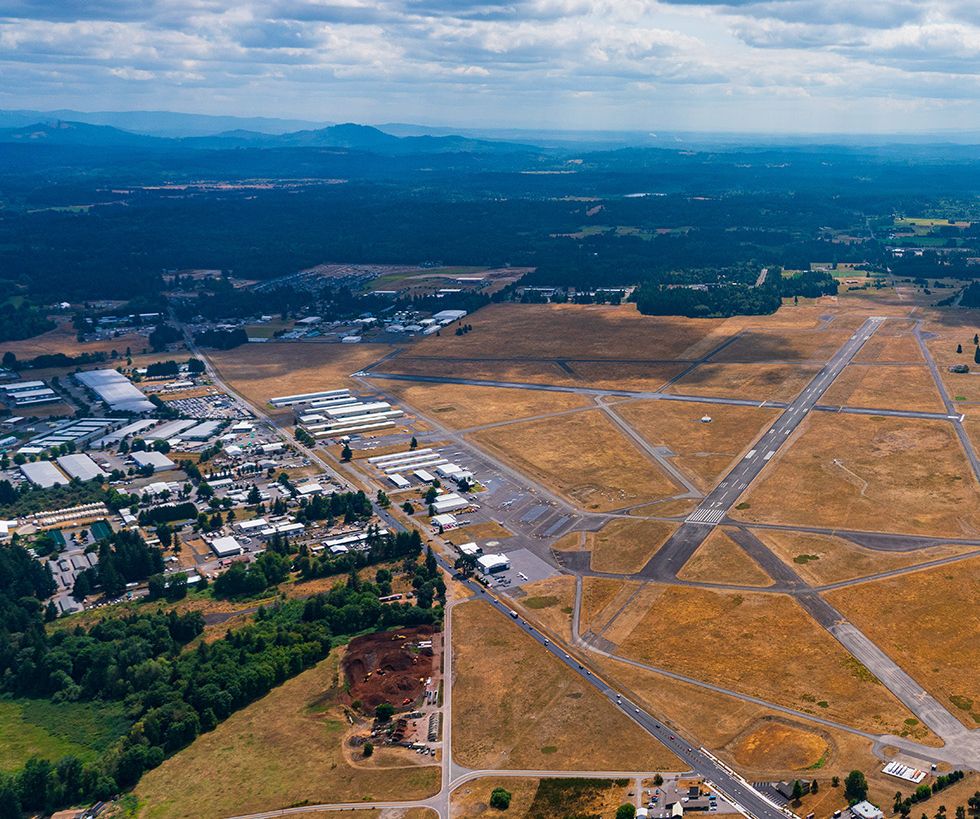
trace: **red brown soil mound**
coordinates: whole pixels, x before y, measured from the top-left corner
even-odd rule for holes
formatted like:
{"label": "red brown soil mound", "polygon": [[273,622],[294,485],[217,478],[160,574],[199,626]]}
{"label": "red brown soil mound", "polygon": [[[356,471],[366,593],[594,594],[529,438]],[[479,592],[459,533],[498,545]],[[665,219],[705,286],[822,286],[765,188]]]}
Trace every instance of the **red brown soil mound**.
{"label": "red brown soil mound", "polygon": [[365,711],[371,711],[379,704],[387,702],[398,708],[402,708],[407,698],[412,705],[423,695],[426,679],[432,675],[433,659],[430,652],[420,651],[417,647],[418,641],[430,639],[434,629],[430,626],[418,626],[362,636],[354,639],[349,643],[342,665],[351,701],[360,700]]}

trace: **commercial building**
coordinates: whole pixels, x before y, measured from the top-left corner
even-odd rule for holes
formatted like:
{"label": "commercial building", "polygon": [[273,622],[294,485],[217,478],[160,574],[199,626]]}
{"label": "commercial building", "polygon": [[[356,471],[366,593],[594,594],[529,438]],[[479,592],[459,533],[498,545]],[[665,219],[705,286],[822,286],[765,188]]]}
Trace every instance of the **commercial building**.
{"label": "commercial building", "polygon": [[269,399],[270,404],[277,408],[280,408],[296,404],[309,403],[318,399],[340,398],[349,396],[349,389],[339,389],[337,390],[328,390],[316,392],[275,397]]}
{"label": "commercial building", "polygon": [[884,815],[880,808],[865,800],[852,805],[850,809],[852,816],[856,819],[883,819]]}
{"label": "commercial building", "polygon": [[214,539],[211,543],[211,548],[215,555],[221,558],[241,554],[243,548],[233,536],[227,536]]}
{"label": "commercial building", "polygon": [[176,464],[164,454],[156,451],[140,451],[131,453],[131,458],[138,466],[142,467],[151,466],[154,472],[164,471],[176,468]]}
{"label": "commercial building", "polygon": [[213,437],[218,431],[221,426],[221,421],[210,420],[194,425],[179,434],[180,438],[193,441],[205,441]]}
{"label": "commercial building", "polygon": [[482,574],[487,575],[493,574],[509,570],[511,566],[509,559],[503,553],[497,554],[488,554],[477,557],[476,561],[477,567]]}
{"label": "commercial building", "polygon": [[127,377],[113,369],[105,369],[81,372],[75,374],[76,380],[96,393],[112,410],[125,412],[140,413],[152,412],[155,407],[130,381]]}
{"label": "commercial building", "polygon": [[471,501],[455,493],[450,493],[438,497],[433,501],[432,506],[437,515],[462,509],[471,505]]}
{"label": "commercial building", "polygon": [[45,449],[71,443],[77,446],[84,446],[96,438],[103,435],[114,427],[123,423],[118,419],[94,418],[81,418],[63,422],[31,440],[31,445]]}
{"label": "commercial building", "polygon": [[441,528],[444,532],[458,527],[458,522],[455,516],[451,514],[437,514],[431,518],[431,523],[434,529],[437,529]]}
{"label": "commercial building", "polygon": [[61,469],[71,477],[86,481],[98,478],[101,479],[107,477],[107,473],[103,470],[86,454],[70,454],[56,458],[57,462]]}
{"label": "commercial building", "polygon": [[396,473],[394,474],[388,475],[388,478],[395,487],[399,489],[407,488],[411,485],[410,482],[401,475]]}
{"label": "commercial building", "polygon": [[32,463],[26,463],[20,466],[21,473],[33,484],[41,488],[48,488],[59,485],[68,485],[69,479],[53,464],[45,460]]}

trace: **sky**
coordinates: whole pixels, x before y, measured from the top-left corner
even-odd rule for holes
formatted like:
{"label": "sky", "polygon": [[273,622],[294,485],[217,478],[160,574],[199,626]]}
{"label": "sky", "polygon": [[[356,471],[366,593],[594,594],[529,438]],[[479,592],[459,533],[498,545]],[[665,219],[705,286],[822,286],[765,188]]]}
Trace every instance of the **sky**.
{"label": "sky", "polygon": [[265,0],[0,0],[0,108],[107,110],[161,110],[373,123],[406,122],[448,126],[615,130],[783,133],[882,133],[980,129],[980,1],[961,0],[651,0]]}

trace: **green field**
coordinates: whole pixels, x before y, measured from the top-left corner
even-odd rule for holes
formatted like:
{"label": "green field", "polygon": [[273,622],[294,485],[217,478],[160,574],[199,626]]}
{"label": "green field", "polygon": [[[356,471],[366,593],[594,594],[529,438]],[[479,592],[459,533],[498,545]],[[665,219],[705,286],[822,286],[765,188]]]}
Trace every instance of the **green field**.
{"label": "green field", "polygon": [[19,769],[27,759],[35,754],[53,761],[71,753],[84,761],[95,761],[128,730],[130,724],[121,705],[88,703],[54,703],[45,700],[0,698],[0,771],[11,771]]}

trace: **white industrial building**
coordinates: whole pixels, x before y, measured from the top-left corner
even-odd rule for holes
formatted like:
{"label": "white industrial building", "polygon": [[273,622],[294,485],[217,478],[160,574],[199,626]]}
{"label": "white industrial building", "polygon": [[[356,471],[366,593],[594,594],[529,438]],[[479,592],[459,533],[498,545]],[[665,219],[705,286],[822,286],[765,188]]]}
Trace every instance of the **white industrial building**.
{"label": "white industrial building", "polygon": [[436,479],[432,474],[427,471],[423,469],[416,469],[413,474],[421,481],[427,483],[433,483]]}
{"label": "white industrial building", "polygon": [[32,439],[31,444],[44,449],[70,443],[80,446],[86,444],[98,436],[104,435],[110,429],[121,422],[117,419],[95,418],[81,418],[63,422],[42,435]]}
{"label": "white industrial building", "polygon": [[482,555],[476,558],[477,567],[484,575],[488,575],[509,570],[511,566],[509,559],[503,553]]}
{"label": "white industrial building", "polygon": [[164,423],[142,436],[146,440],[150,441],[163,440],[169,440],[177,436],[182,432],[196,426],[198,422],[191,419],[180,419]]}
{"label": "white industrial building", "polygon": [[403,489],[407,488],[412,484],[400,474],[392,474],[387,477],[395,487],[399,489]]}
{"label": "white industrial building", "polygon": [[438,514],[432,517],[430,521],[434,529],[440,529],[447,531],[458,527],[458,522],[455,516],[447,513],[448,514]]}
{"label": "white industrial building", "polygon": [[233,536],[227,536],[214,539],[211,543],[211,548],[215,555],[221,558],[241,554],[243,548]]}
{"label": "white industrial building", "polygon": [[113,369],[104,369],[81,372],[75,374],[76,380],[95,392],[112,410],[137,413],[151,412],[156,408],[144,395],[141,391],[134,386],[127,377]]}
{"label": "white industrial building", "polygon": [[57,462],[61,469],[70,476],[84,481],[106,478],[107,474],[86,454],[71,454],[57,457]]}
{"label": "white industrial building", "polygon": [[482,548],[475,542],[462,543],[456,547],[460,554],[472,557],[477,557],[483,554]]}
{"label": "white industrial building", "polygon": [[436,497],[431,505],[437,515],[462,509],[472,505],[470,500],[461,496],[456,493],[448,493],[443,495]]}
{"label": "white industrial building", "polygon": [[150,419],[142,419],[133,422],[103,436],[91,442],[91,446],[99,448],[109,445],[117,443],[130,436],[136,436],[140,433],[154,426],[158,422]]}
{"label": "white industrial building", "polygon": [[176,468],[176,464],[164,454],[156,451],[139,451],[131,453],[131,457],[136,464],[141,467],[151,466],[154,472],[164,471]]}
{"label": "white industrial building", "polygon": [[180,439],[195,441],[206,441],[213,437],[218,431],[222,422],[214,420],[202,422],[192,426],[179,434]]}
{"label": "white industrial building", "polygon": [[20,466],[21,473],[33,484],[41,488],[50,488],[57,485],[68,485],[69,479],[53,464],[45,460],[32,463],[26,463]]}
{"label": "white industrial building", "polygon": [[270,398],[269,401],[274,407],[280,408],[297,404],[309,403],[317,399],[326,399],[349,396],[349,389],[338,389],[276,397]]}

